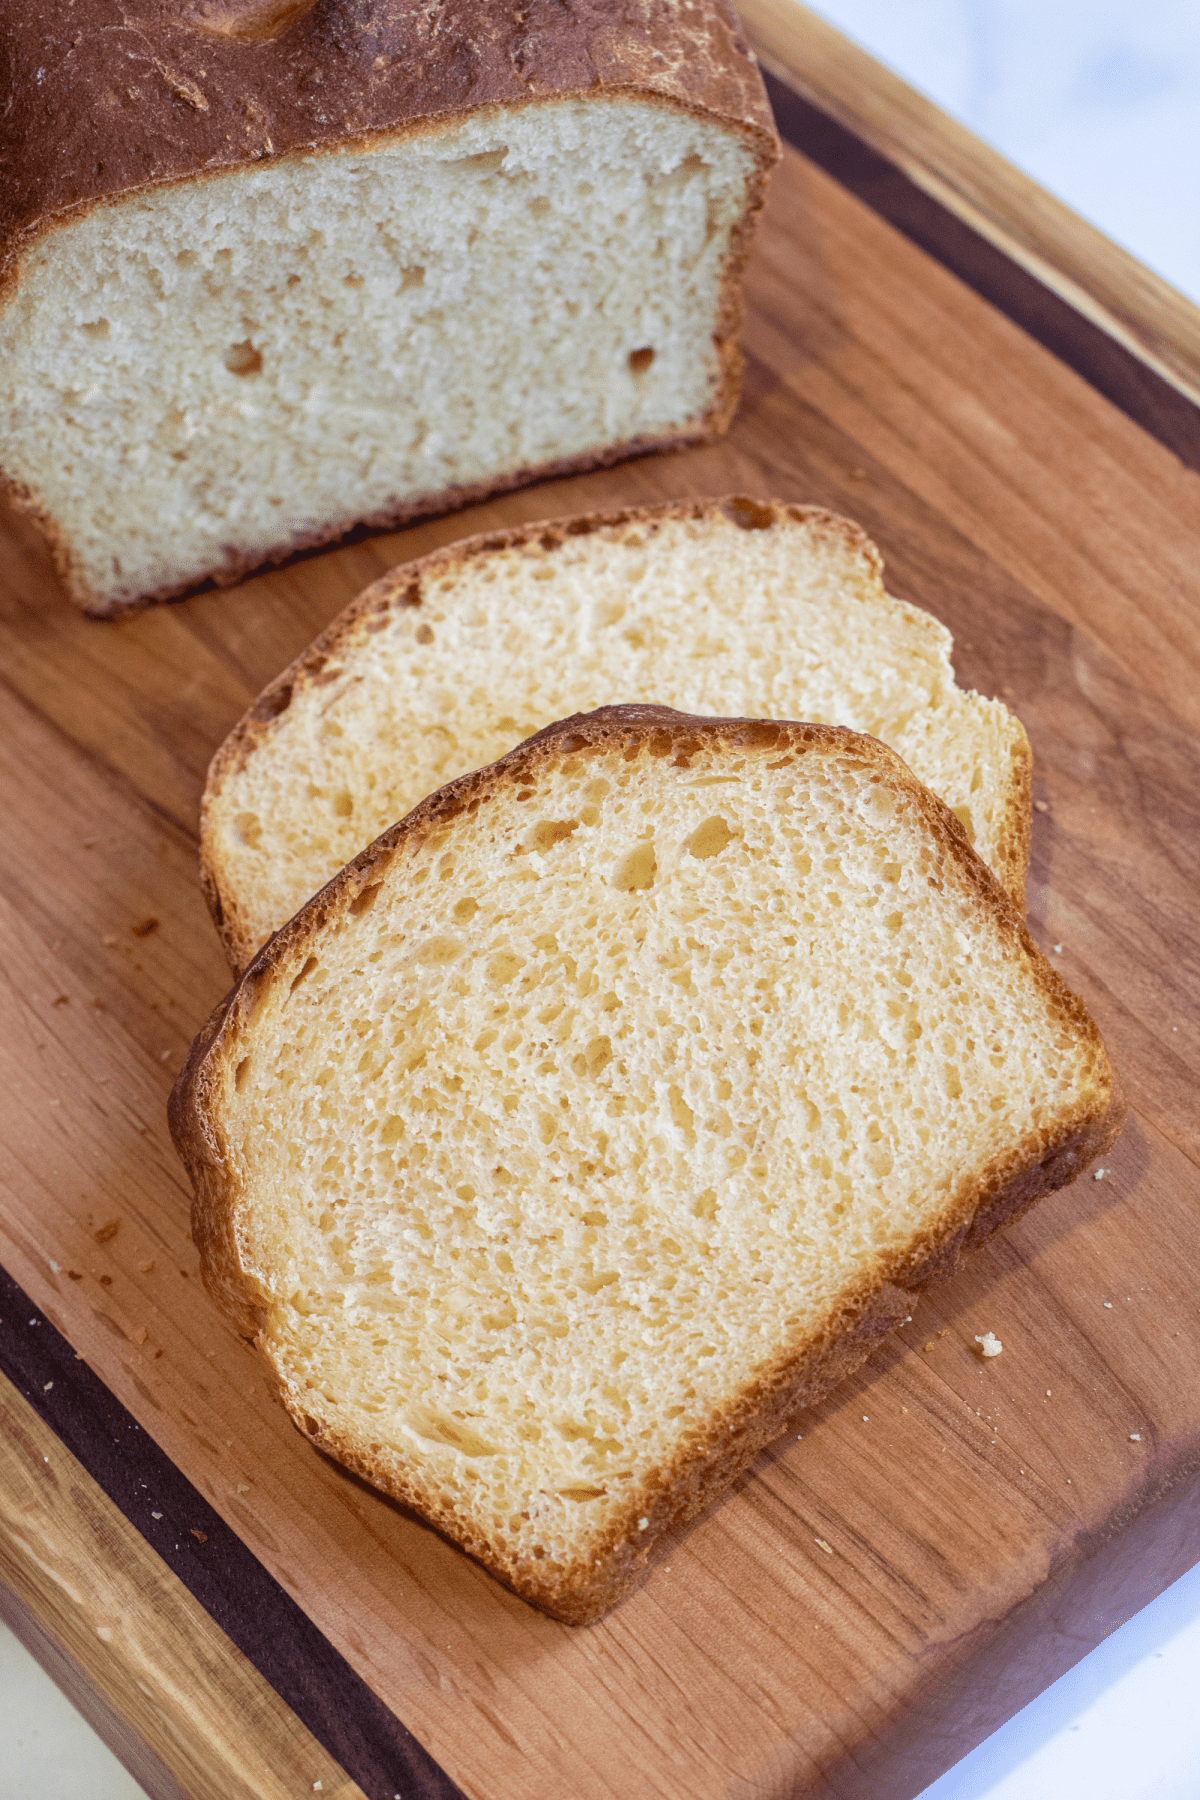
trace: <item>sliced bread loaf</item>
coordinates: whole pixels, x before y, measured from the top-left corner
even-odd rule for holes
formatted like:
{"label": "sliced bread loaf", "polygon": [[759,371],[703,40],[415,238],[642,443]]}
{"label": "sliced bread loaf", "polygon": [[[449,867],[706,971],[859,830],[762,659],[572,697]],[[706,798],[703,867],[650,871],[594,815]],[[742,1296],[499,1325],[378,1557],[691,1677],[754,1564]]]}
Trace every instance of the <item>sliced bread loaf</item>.
{"label": "sliced bread loaf", "polygon": [[441,0],[434,6],[314,0],[140,0],[135,16],[118,0],[0,0],[5,105],[0,120],[0,476],[45,529],[73,595],[93,613],[113,613],[332,539],[361,520],[378,525],[450,508],[541,477],[713,437],[728,424],[740,388],[740,274],[777,146],[762,82],[726,0],[573,1]]}
{"label": "sliced bread loaf", "polygon": [[265,691],[213,759],[202,810],[202,866],[209,899],[234,966],[242,968],[267,937],[368,841],[446,780],[492,761],[532,732],[574,712],[614,702],[659,702],[691,712],[801,719],[845,725],[887,741],[957,814],[977,849],[1022,907],[1029,831],[1030,754],[1024,730],[1004,705],[955,686],[949,632],[927,613],[886,595],[879,553],[857,527],[820,509],[726,498],[569,519],[473,539],[393,571],[362,594],[306,653]]}
{"label": "sliced bread loaf", "polygon": [[656,1537],[722,1491],[795,1410],[823,1393],[911,1309],[913,1293],[1111,1144],[1121,1106],[1096,1026],[1043,957],[950,812],[877,740],[822,725],[698,718],[630,705],[567,720],[421,802],[314,897],[257,958],[195,1045],[172,1098],[172,1129],[195,1184],[194,1234],[209,1289],[265,1353],[296,1423],[319,1446],[421,1513],[528,1600],[571,1623],[594,1619],[629,1592]]}

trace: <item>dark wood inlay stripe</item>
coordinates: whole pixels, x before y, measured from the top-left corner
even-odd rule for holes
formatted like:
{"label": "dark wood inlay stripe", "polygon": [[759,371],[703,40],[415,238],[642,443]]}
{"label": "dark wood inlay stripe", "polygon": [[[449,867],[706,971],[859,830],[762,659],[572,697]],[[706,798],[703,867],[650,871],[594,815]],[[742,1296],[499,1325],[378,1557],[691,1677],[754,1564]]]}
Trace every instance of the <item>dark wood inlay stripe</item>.
{"label": "dark wood inlay stripe", "polygon": [[0,1269],[0,1368],[212,1618],[372,1800],[463,1800],[462,1792],[376,1695],[106,1387],[5,1270]]}
{"label": "dark wood inlay stripe", "polygon": [[763,73],[781,136],[1055,355],[1194,470],[1200,471],[1200,409],[1119,343],[929,195],[883,155],[764,69]]}

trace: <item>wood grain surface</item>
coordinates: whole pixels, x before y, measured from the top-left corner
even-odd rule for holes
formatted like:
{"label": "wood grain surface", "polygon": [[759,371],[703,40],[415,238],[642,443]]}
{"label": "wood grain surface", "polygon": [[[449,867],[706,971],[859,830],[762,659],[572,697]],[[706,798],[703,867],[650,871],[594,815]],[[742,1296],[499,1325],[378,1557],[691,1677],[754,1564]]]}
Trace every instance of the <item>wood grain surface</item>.
{"label": "wood grain surface", "polygon": [[[17,1424],[12,1433],[13,1458],[0,1457],[0,1557],[10,1589],[0,1577],[0,1601],[25,1640],[153,1796],[173,1796],[181,1789],[170,1770],[191,1753],[190,1773],[213,1774],[219,1792],[230,1784],[230,1768],[254,1794],[260,1771],[268,1795],[282,1765],[298,1780],[315,1741],[343,1768],[352,1768],[359,1788],[373,1800],[463,1800],[458,1789],[95,1374],[4,1270],[0,1274],[0,1359],[9,1375],[0,1392]],[[133,1622],[137,1653],[162,1654],[177,1672],[194,1661],[198,1704],[168,1713],[131,1711],[145,1737],[112,1704],[124,1696],[132,1648],[119,1633],[95,1640],[86,1631],[86,1612],[98,1595]],[[282,1720],[301,1755],[279,1758],[272,1740]],[[31,1504],[30,1474],[50,1480],[50,1506]],[[213,1698],[213,1669],[219,1671],[220,1719],[201,1703]],[[85,1620],[63,1609],[62,1575]],[[22,1414],[34,1408],[40,1431],[32,1432]],[[265,1709],[271,1716],[265,1730],[254,1723]],[[46,1657],[57,1632],[64,1646]]]}
{"label": "wood grain surface", "polygon": [[903,170],[920,188],[1192,399],[1200,402],[1200,313],[1188,299],[823,19],[800,0],[738,0],[745,31],[765,67]]}
{"label": "wood grain surface", "polygon": [[[82,620],[58,594],[43,547],[17,518],[3,520],[0,551],[5,828],[0,868],[0,1261],[265,1568],[473,1800],[798,1800],[912,1795],[1015,1707],[1087,1649],[1104,1608],[1078,1637],[1051,1627],[1056,1607],[1105,1563],[1107,1541],[1147,1506],[1135,1604],[1195,1551],[1178,1522],[1200,1467],[1200,1156],[1197,880],[1200,857],[1200,636],[1195,625],[1200,476],[822,171],[789,152],[776,181],[747,285],[746,396],[722,445],[545,486],[460,515],[313,557],[246,584],[111,626]],[[196,880],[196,813],[207,760],[248,701],[360,587],[390,565],[474,530],[598,505],[733,490],[824,503],[858,518],[883,548],[891,590],[936,612],[956,634],[959,680],[1006,699],[1028,726],[1036,759],[1030,926],[1101,1023],[1134,1109],[1104,1172],[1052,1197],[927,1301],[870,1364],[763,1456],[733,1494],[661,1551],[643,1590],[601,1625],[574,1630],[536,1615],[418,1521],[312,1452],[272,1397],[262,1364],[205,1299],[188,1235],[188,1192],[165,1130],[164,1101],[187,1044],[228,981]],[[1016,1642],[1033,1653],[997,1679],[995,1649]],[[1005,1352],[983,1364],[973,1339],[991,1329]]]}
{"label": "wood grain surface", "polygon": [[0,1377],[0,1579],[10,1598],[5,1610],[16,1631],[50,1665],[57,1680],[155,1800],[279,1800],[316,1787],[332,1800],[363,1800],[362,1791],[306,1730],[159,1558],[149,1554],[137,1529],[109,1507],[96,1483],[9,1383]]}

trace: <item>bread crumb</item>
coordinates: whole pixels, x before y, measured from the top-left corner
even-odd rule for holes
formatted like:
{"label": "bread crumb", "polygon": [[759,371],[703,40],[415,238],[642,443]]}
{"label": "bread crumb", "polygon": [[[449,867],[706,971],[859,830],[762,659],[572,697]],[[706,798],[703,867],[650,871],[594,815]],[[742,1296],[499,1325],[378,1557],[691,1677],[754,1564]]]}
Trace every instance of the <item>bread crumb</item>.
{"label": "bread crumb", "polygon": [[934,1349],[934,1343],[930,1341],[924,1345],[924,1351],[929,1352]]}
{"label": "bread crumb", "polygon": [[189,1528],[190,1534],[196,1539],[198,1543],[203,1544],[207,1541],[207,1534],[202,1531],[198,1528]]}
{"label": "bread crumb", "polygon": [[239,1483],[236,1488],[236,1492],[239,1494],[247,1493],[251,1491],[249,1483]]}
{"label": "bread crumb", "polygon": [[645,1531],[648,1527],[649,1523],[649,1519],[647,1517],[643,1517],[638,1520],[638,1524],[637,1528],[639,1532]]}
{"label": "bread crumb", "polygon": [[1102,1304],[1106,1309],[1113,1310],[1113,1303],[1109,1302],[1106,1302]]}
{"label": "bread crumb", "polygon": [[1045,1392],[1047,1398],[1051,1397],[1051,1390],[1047,1389]]}
{"label": "bread crumb", "polygon": [[909,1409],[905,1406],[902,1405],[900,1410],[902,1414],[907,1414]]}
{"label": "bread crumb", "polygon": [[152,1511],[151,1517],[156,1520],[160,1520],[163,1518],[163,1514],[159,1511]]}
{"label": "bread crumb", "polygon": [[145,1259],[138,1262],[137,1267],[138,1271],[145,1274],[152,1272],[154,1268],[154,1263],[153,1259]]}
{"label": "bread crumb", "polygon": [[1132,1433],[1128,1435],[1131,1442],[1140,1442],[1141,1438],[1140,1433]]}
{"label": "bread crumb", "polygon": [[1036,800],[1034,803],[1035,810],[1041,813],[1045,813],[1049,811],[1048,803],[1042,800]]}
{"label": "bread crumb", "polygon": [[147,1327],[141,1326],[130,1332],[129,1337],[134,1344],[140,1346],[145,1344],[148,1336]]}
{"label": "bread crumb", "polygon": [[814,1541],[824,1552],[830,1555],[834,1554],[833,1548],[827,1541],[817,1536]]}
{"label": "bread crumb", "polygon": [[980,1353],[983,1358],[990,1358],[997,1356],[1002,1352],[1003,1345],[990,1330],[981,1336],[977,1335],[974,1340],[980,1347]]}
{"label": "bread crumb", "polygon": [[1102,1167],[1094,1172],[1093,1179],[1098,1181],[1104,1177],[1109,1172]]}
{"label": "bread crumb", "polygon": [[1063,943],[1058,943],[1053,946],[1054,953],[1061,953],[1063,949]]}
{"label": "bread crumb", "polygon": [[106,1626],[98,1626],[96,1629],[96,1636],[103,1642],[108,1643],[112,1641],[113,1633],[111,1628]]}
{"label": "bread crumb", "polygon": [[155,916],[148,916],[136,924],[131,925],[130,929],[133,935],[138,938],[144,938],[154,933],[159,927],[160,922]]}
{"label": "bread crumb", "polygon": [[114,935],[110,934],[104,934],[101,939],[102,944],[107,947],[115,947],[118,941]]}
{"label": "bread crumb", "polygon": [[122,1220],[118,1217],[110,1220],[95,1230],[93,1234],[95,1242],[102,1245],[108,1243],[116,1236]]}

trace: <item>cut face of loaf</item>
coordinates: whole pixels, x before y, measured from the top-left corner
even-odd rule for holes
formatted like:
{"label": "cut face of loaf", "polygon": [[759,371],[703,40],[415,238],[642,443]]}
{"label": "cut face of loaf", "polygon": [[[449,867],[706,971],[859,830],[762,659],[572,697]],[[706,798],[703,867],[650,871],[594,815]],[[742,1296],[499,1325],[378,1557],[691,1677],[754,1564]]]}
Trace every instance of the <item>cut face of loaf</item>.
{"label": "cut face of loaf", "polygon": [[858,528],[819,509],[731,498],[565,520],[467,541],[390,573],[363,594],[260,698],[213,760],[202,812],[202,862],[209,899],[234,966],[242,968],[267,937],[369,840],[445,781],[494,760],[527,735],[574,712],[614,702],[661,702],[689,712],[806,719],[839,724],[882,738],[955,811],[977,850],[1023,908],[1030,811],[1030,755],[1024,729],[1003,705],[955,686],[949,633],[931,615],[885,594],[879,553]]}
{"label": "cut face of loaf", "polygon": [[99,613],[183,591],[210,576],[227,581],[272,557],[334,538],[359,521],[393,523],[556,472],[710,436],[724,428],[738,393],[737,282],[746,223],[761,201],[764,145],[733,125],[650,100],[597,96],[507,106],[136,192],[61,223],[31,246],[0,300],[0,460],[4,474],[49,533],[75,597]]}
{"label": "cut face of loaf", "polygon": [[293,1418],[315,1443],[435,1523],[525,1598],[572,1623],[595,1618],[629,1591],[655,1538],[722,1490],[763,1445],[911,1310],[912,1293],[1110,1144],[1120,1121],[1112,1073],[1094,1024],[1042,957],[951,815],[880,742],[824,726],[688,718],[659,707],[617,707],[565,722],[429,798],[367,850],[273,939],[198,1041],[172,1099],[172,1128],[197,1190],[192,1226],[208,1287],[270,1360]]}

